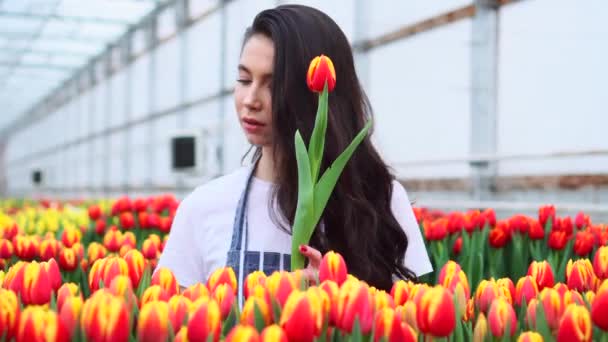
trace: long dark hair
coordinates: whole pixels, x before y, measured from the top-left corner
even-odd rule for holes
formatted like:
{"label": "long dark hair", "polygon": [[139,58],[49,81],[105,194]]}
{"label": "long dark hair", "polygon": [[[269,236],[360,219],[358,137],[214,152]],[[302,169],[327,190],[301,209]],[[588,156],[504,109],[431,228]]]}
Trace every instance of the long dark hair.
{"label": "long dark hair", "polygon": [[[339,156],[372,115],[371,106],[361,87],[355,71],[353,56],[348,40],[337,24],[328,16],[317,9],[300,5],[284,5],[263,11],[256,16],[250,28],[246,31],[243,44],[254,34],[262,34],[271,39],[275,45],[272,91],[273,156],[277,183],[271,197],[270,209],[276,202],[285,221],[291,225],[285,228],[272,210],[271,216],[276,224],[289,233],[294,218],[297,201],[297,163],[295,158],[294,133],[299,129],[307,145],[314,125],[318,96],[309,90],[306,83],[306,74],[309,63],[315,56],[323,54],[331,58],[335,66],[337,83],[335,89],[329,96],[329,111],[325,150],[320,174]],[[408,243],[407,237],[391,211],[392,182],[395,178],[372,144],[368,135],[350,159],[339,180],[322,216],[323,228],[317,227],[310,244],[324,253],[330,250],[338,252],[345,258],[350,273],[380,289],[390,290],[394,277],[416,280],[415,274],[404,266],[404,258]],[[261,155],[261,148],[257,147],[253,156],[254,160]]]}

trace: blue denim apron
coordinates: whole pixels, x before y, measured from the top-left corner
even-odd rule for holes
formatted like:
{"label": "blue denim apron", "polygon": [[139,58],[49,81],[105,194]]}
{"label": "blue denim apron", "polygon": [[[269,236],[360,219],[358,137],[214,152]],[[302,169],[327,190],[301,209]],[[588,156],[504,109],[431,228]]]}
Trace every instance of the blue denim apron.
{"label": "blue denim apron", "polygon": [[230,247],[227,254],[227,259],[226,266],[233,269],[237,278],[238,286],[238,290],[237,294],[239,306],[242,307],[243,303],[243,286],[244,281],[249,274],[260,269],[260,259],[263,258],[262,263],[262,270],[267,276],[278,270],[290,271],[291,259],[291,255],[272,252],[266,252],[252,251],[248,251],[248,233],[247,210],[248,199],[252,181],[255,172],[257,160],[252,166],[247,177],[245,188],[240,197],[236,210]]}

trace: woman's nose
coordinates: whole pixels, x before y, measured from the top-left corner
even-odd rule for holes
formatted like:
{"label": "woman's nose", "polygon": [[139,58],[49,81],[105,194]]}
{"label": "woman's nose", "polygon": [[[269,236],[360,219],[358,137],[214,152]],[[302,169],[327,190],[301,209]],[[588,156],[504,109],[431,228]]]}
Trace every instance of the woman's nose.
{"label": "woman's nose", "polygon": [[260,104],[259,93],[258,87],[253,85],[247,89],[247,93],[244,98],[243,102],[246,106],[254,108],[259,108]]}

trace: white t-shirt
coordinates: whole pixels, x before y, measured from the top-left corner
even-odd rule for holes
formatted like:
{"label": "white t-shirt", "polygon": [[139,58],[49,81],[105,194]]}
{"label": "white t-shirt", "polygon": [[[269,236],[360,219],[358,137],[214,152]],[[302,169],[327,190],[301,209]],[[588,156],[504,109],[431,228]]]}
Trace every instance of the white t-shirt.
{"label": "white t-shirt", "polygon": [[[177,210],[167,242],[159,261],[157,268],[164,267],[169,268],[174,274],[179,284],[186,287],[199,282],[205,283],[212,272],[217,269],[226,266],[227,254],[231,243],[235,214],[238,202],[243,191],[251,166],[242,167],[231,173],[213,180],[198,187],[181,202]],[[259,270],[265,270],[263,254],[280,254],[282,267],[283,261],[291,252],[291,236],[274,224],[268,211],[269,198],[271,195],[272,183],[253,177],[249,194],[247,215],[248,227],[248,251],[260,251]],[[405,257],[405,265],[418,276],[431,272],[432,268],[425,245],[406,192],[400,183],[393,181],[393,192],[391,202],[392,211],[408,237],[408,246]]]}

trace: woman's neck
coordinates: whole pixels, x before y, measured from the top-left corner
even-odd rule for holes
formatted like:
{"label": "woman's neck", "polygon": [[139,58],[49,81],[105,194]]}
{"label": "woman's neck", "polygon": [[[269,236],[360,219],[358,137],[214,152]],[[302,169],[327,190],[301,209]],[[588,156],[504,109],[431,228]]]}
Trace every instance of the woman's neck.
{"label": "woman's neck", "polygon": [[275,182],[275,172],[272,151],[270,147],[262,147],[262,154],[258,162],[255,173],[255,177],[265,181],[271,182]]}

